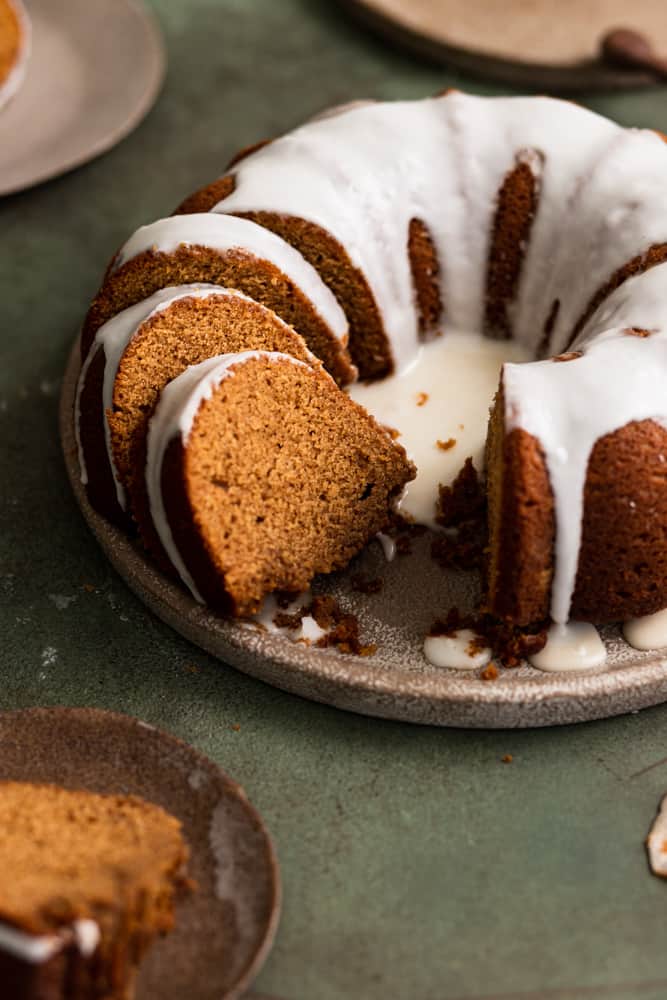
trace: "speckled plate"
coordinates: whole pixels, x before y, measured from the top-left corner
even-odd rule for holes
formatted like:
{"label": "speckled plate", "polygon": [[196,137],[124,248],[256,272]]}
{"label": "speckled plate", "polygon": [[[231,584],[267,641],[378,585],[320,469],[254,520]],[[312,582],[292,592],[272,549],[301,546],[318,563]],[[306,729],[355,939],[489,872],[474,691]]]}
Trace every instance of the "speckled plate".
{"label": "speckled plate", "polygon": [[279,917],[280,883],[276,858],[266,828],[243,792],[218,766],[181,741],[134,718],[91,709],[33,708],[14,712],[0,712],[0,780],[47,782],[104,793],[136,794],[163,807],[182,821],[191,850],[189,871],[200,889],[178,904],[176,930],[152,946],[140,970],[136,1000],[232,1000],[243,995],[271,949]]}
{"label": "speckled plate", "polygon": [[[139,548],[124,533],[111,526],[91,509],[80,481],[73,425],[73,402],[79,367],[78,348],[75,344],[67,369],[61,397],[61,438],[72,487],[84,517],[116,570],[154,613],[188,639],[234,667],[289,692],[355,712],[425,724],[485,728],[528,727],[572,723],[621,714],[667,701],[667,659],[654,653],[640,653],[627,646],[614,626],[603,631],[609,657],[604,670],[577,674],[546,674],[527,666],[501,672],[496,681],[484,681],[477,673],[431,667],[422,654],[422,642],[432,622],[450,607],[471,608],[477,596],[475,574],[442,571],[430,557],[430,537],[415,540],[412,554],[387,563],[378,543],[372,542],[345,572],[318,579],[312,590],[333,595],[360,619],[363,641],[378,644],[374,656],[361,658],[294,642],[282,633],[261,632],[252,626],[220,618],[194,602],[182,588],[157,571]],[[384,580],[381,592],[366,596],[352,589],[351,576],[360,573]]]}
{"label": "speckled plate", "polygon": [[164,77],[166,59],[160,31],[151,13],[137,0],[24,0],[32,24],[32,48],[25,79],[17,93],[0,112],[0,195],[14,193],[63,173],[107,151],[137,126],[156,100]]}

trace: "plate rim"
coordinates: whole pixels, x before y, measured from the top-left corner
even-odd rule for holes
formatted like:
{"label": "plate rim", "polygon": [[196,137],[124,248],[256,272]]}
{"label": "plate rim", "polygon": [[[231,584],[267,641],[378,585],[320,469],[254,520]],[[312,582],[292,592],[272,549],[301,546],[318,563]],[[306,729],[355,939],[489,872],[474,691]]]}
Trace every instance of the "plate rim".
{"label": "plate rim", "polygon": [[[561,672],[514,680],[511,687],[494,683],[475,683],[471,678],[459,676],[458,690],[450,690],[433,678],[451,675],[410,671],[397,664],[395,673],[359,671],[359,658],[330,649],[308,648],[306,668],[293,653],[306,649],[283,635],[262,635],[271,652],[258,655],[251,640],[259,631],[220,617],[198,603],[177,584],[164,576],[122,530],[112,525],[90,507],[80,477],[74,426],[74,403],[80,365],[80,349],[78,336],[71,349],[61,388],[59,418],[61,444],[69,481],[77,504],[91,532],[120,577],[150,611],[187,640],[229,666],[291,694],[360,714],[399,721],[460,728],[491,729],[533,728],[590,721],[626,714],[667,702],[667,651],[635,665],[592,673]],[[589,688],[583,693],[577,681],[586,676]],[[331,666],[350,664],[342,673]],[[397,688],[396,675],[400,670],[401,689]]]}
{"label": "plate rim", "polygon": [[159,725],[150,724],[134,715],[93,706],[58,705],[35,705],[13,709],[0,709],[0,724],[5,720],[40,716],[61,719],[71,717],[78,719],[91,719],[95,723],[103,724],[110,722],[117,726],[145,729],[176,746],[193,758],[193,762],[215,770],[231,796],[242,802],[243,807],[253,823],[261,833],[266,851],[267,867],[271,882],[271,908],[261,942],[252,959],[231,988],[221,996],[220,1000],[236,1000],[244,995],[258,975],[273,948],[282,913],[283,889],[280,865],[272,837],[262,816],[249,798],[243,787],[231,777],[220,764],[189,743]]}
{"label": "plate rim", "polygon": [[[124,112],[121,123],[109,129],[79,152],[69,157],[63,157],[59,163],[52,163],[41,170],[37,170],[20,180],[4,184],[0,173],[0,198],[12,196],[64,175],[108,152],[134,131],[141,123],[157,101],[164,84],[167,68],[167,54],[165,41],[156,13],[141,0],[112,0],[117,7],[121,2],[131,11],[144,30],[146,55],[145,60],[147,82],[140,98],[133,104],[131,113]],[[34,60],[30,59],[27,64],[25,80],[34,72]],[[21,87],[10,101],[13,106],[21,100]],[[34,19],[32,31],[34,36]]]}

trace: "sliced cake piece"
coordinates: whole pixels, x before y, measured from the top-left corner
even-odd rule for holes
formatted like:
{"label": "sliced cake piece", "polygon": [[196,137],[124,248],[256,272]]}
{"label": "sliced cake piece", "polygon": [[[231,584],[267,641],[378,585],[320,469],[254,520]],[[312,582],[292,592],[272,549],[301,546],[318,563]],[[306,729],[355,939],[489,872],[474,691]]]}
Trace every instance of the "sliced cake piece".
{"label": "sliced cake piece", "polygon": [[342,393],[327,374],[282,353],[253,351],[216,357],[186,370],[165,388],[152,419],[148,437],[147,486],[153,519],[163,545],[178,573],[197,599],[236,617],[254,613],[265,595],[277,589],[296,591],[305,589],[314,575],[342,568],[387,523],[395,499],[416,471],[403,450],[364,409]]}
{"label": "sliced cake piece", "polygon": [[0,995],[16,1000],[130,1000],[136,968],[153,939],[173,928],[175,899],[189,884],[184,872],[188,851],[179,822],[162,809],[133,796],[108,796],[44,785],[4,782],[0,783],[0,863],[3,873],[0,883]]}
{"label": "sliced cake piece", "polygon": [[270,310],[237,291],[210,285],[189,285],[164,289],[123,311],[100,328],[81,372],[76,413],[81,467],[85,477],[89,499],[96,510],[113,521],[122,523],[124,511],[133,513],[146,544],[158,558],[162,551],[148,515],[145,487],[146,435],[149,420],[163,387],[186,368],[212,356],[249,349],[263,349],[287,353],[315,366],[322,364],[307,350],[304,340]]}
{"label": "sliced cake piece", "polygon": [[310,349],[319,357],[339,384],[345,385],[357,376],[347,351],[348,329],[346,317],[336,299],[315,270],[295,249],[277,235],[246,219],[212,213],[163,219],[139,229],[121,249],[112,263],[86,317],[81,336],[82,359],[86,357],[98,329],[112,317],[162,288],[195,282],[203,282],[237,289],[270,308],[303,336]]}

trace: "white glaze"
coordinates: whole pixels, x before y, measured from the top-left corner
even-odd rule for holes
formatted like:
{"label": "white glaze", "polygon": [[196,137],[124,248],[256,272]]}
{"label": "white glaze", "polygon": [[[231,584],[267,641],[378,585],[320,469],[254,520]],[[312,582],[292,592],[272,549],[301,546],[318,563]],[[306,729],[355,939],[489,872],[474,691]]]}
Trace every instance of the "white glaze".
{"label": "white glaze", "polygon": [[507,431],[519,426],[539,439],[544,452],[554,498],[556,529],[554,568],[550,612],[555,623],[567,623],[576,579],[583,517],[583,494],[589,458],[596,441],[631,421],[651,418],[667,424],[667,330],[647,338],[628,336],[617,330],[599,333],[586,347],[583,357],[567,362],[544,361],[522,366],[504,365],[504,379]]}
{"label": "white glaze", "polygon": [[662,801],[656,818],[648,835],[646,843],[650,866],[654,874],[663,877],[667,877],[667,795]]}
{"label": "white glaze", "polygon": [[383,532],[376,533],[376,537],[382,548],[384,556],[387,562],[393,561],[396,555],[396,542],[392,537]]}
{"label": "white glaze", "polygon": [[579,622],[571,622],[565,625],[554,624],[549,628],[546,646],[540,651],[528,658],[531,665],[544,672],[566,672],[590,670],[602,666],[606,660],[606,649],[596,628],[589,623]]}
{"label": "white glaze", "polygon": [[89,919],[78,919],[71,926],[63,929],[59,934],[41,935],[33,935],[4,923],[0,923],[0,950],[5,952],[29,964],[43,964],[64,948],[72,939],[83,957],[91,957],[100,942],[100,931],[97,923]]}
{"label": "white glaze", "polygon": [[491,661],[492,651],[487,647],[478,648],[479,638],[472,630],[463,629],[446,636],[427,636],[423,645],[424,656],[433,666],[465,670],[474,670],[485,666]]}
{"label": "white glaze", "polygon": [[441,264],[440,277],[446,324],[465,329],[482,329],[486,265],[498,190],[519,156],[530,163],[546,196],[540,199],[525,270],[531,277],[518,296],[515,318],[519,339],[533,346],[540,335],[534,320],[544,312],[544,280],[549,271],[555,235],[562,227],[564,207],[609,142],[623,131],[612,122],[574,105],[545,98],[480,98],[453,92],[441,98],[364,104],[306,124],[247,157],[234,167],[236,190],[213,209],[219,212],[265,210],[302,217],[323,227],[345,247],[353,263],[363,271],[381,312],[398,368],[411,361],[417,341],[413,288],[406,248],[410,220],[417,217],[427,224]]}
{"label": "white glaze", "polygon": [[[400,431],[399,441],[418,468],[416,479],[408,483],[398,504],[398,510],[416,522],[434,527],[439,484],[450,485],[468,457],[472,457],[477,470],[482,470],[489,408],[497,389],[501,364],[508,359],[517,362],[527,360],[527,349],[516,343],[489,339],[477,334],[448,330],[443,335],[419,347],[411,366],[381,381],[353,384],[348,390],[351,397],[371,412],[380,423]],[[446,442],[453,438],[457,443],[447,451],[438,447],[437,441]]]}
{"label": "white glaze", "polygon": [[0,86],[0,109],[12,99],[20,88],[24,81],[31,52],[32,40],[32,31],[31,22],[22,0],[10,0],[10,4],[15,10],[19,20],[22,34],[20,47],[16,62],[5,79]]}
{"label": "white glaze", "polygon": [[61,950],[65,943],[59,935],[32,935],[4,923],[0,923],[0,950],[5,952],[27,963],[34,964],[40,964],[47,961]]}
{"label": "white glaze", "polygon": [[624,623],[623,632],[625,639],[633,648],[644,651],[646,650],[663,649],[667,647],[667,608],[654,614],[633,619]]}
{"label": "white glaze", "polygon": [[348,327],[345,315],[337,301],[314,268],[292,247],[280,237],[249,220],[230,216],[201,213],[192,215],[179,215],[157,221],[136,231],[120,250],[114,265],[115,270],[134,257],[148,249],[171,254],[181,245],[204,246],[221,251],[241,250],[245,253],[270,262],[291,280],[311,302],[314,308],[336,337],[343,343],[347,342]]}
{"label": "white glaze", "polygon": [[186,444],[200,407],[205,400],[209,399],[224,380],[233,376],[238,367],[253,359],[259,358],[290,363],[307,368],[305,363],[285,354],[275,352],[247,351],[214,357],[186,369],[163,390],[157,406],[150,421],[147,442],[146,484],[152,518],[159,537],[167,555],[195,599],[204,604],[203,599],[176,546],[165,510],[161,484],[162,465],[166,449],[173,439],[179,437]]}
{"label": "white glaze", "polygon": [[143,323],[179,299],[188,297],[207,298],[213,295],[225,295],[248,299],[241,292],[219,286],[200,284],[191,285],[171,286],[159,290],[149,297],[123,310],[100,327],[82,367],[77,388],[75,407],[75,429],[79,458],[81,480],[85,485],[88,480],[86,461],[80,438],[80,398],[87,376],[88,370],[99,350],[103,350],[105,355],[102,401],[105,437],[108,460],[114,477],[117,499],[121,509],[126,510],[125,490],[118,477],[111,446],[110,430],[106,416],[107,410],[112,408],[114,383],[124,351]]}

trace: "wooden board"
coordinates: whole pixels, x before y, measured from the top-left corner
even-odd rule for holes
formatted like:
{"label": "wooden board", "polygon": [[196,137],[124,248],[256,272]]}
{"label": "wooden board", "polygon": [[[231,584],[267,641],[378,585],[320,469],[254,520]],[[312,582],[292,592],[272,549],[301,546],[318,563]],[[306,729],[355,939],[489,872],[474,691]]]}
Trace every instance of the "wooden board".
{"label": "wooden board", "polygon": [[559,92],[599,89],[618,89],[656,84],[655,77],[641,71],[619,69],[602,63],[598,57],[600,39],[611,29],[620,27],[633,29],[646,35],[658,53],[667,53],[667,4],[662,0],[638,0],[630,6],[622,0],[505,0],[344,0],[338,2],[356,17],[387,39],[423,57],[450,67],[517,86],[542,87]]}

